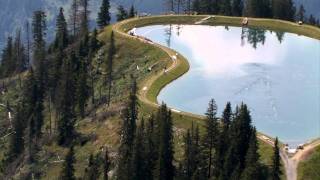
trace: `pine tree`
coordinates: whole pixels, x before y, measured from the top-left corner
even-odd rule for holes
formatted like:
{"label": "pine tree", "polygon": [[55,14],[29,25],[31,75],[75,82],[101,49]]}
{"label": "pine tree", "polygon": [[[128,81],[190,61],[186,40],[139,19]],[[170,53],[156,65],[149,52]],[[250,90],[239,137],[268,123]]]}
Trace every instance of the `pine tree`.
{"label": "pine tree", "polygon": [[61,50],[67,47],[68,43],[68,34],[67,23],[64,14],[64,9],[61,7],[59,11],[59,15],[57,16],[56,25],[56,32],[55,43],[55,48],[57,48]]}
{"label": "pine tree", "polygon": [[315,18],[311,13],[308,20],[309,24],[313,25],[317,25],[315,24],[317,23]]}
{"label": "pine tree", "polygon": [[201,7],[200,0],[194,0],[192,4],[192,10],[197,13],[201,13],[201,8],[200,5]]}
{"label": "pine tree", "polygon": [[249,147],[246,155],[245,166],[241,176],[241,179],[246,180],[251,180],[262,179],[261,165],[259,161],[258,146],[257,138],[256,137],[256,131],[254,128],[251,134]]}
{"label": "pine tree", "polygon": [[65,160],[63,164],[63,168],[60,175],[61,179],[66,180],[74,180],[76,179],[74,175],[74,170],[75,172],[74,165],[75,161],[74,152],[73,146],[71,146],[65,158]]}
{"label": "pine tree", "polygon": [[134,79],[133,81],[129,98],[129,101],[127,105],[122,114],[122,117],[123,121],[120,134],[121,138],[121,140],[119,150],[119,162],[117,172],[117,179],[122,180],[130,179],[133,173],[132,169],[133,149],[134,142],[135,138],[136,128],[136,121],[138,116],[137,101],[137,95],[136,97],[137,89],[136,82]]}
{"label": "pine tree", "polygon": [[217,111],[217,107],[215,102],[213,98],[209,103],[209,106],[206,113],[205,130],[206,130],[205,135],[203,139],[203,144],[204,150],[203,148],[204,157],[206,161],[207,177],[210,178],[216,175],[215,167],[216,161],[215,157],[216,147],[218,139],[219,133],[217,117],[216,118]]}
{"label": "pine tree", "polygon": [[109,25],[111,19],[109,10],[110,8],[110,4],[109,0],[102,0],[102,3],[100,7],[100,11],[98,13],[97,23],[100,29],[102,29],[106,26]]}
{"label": "pine tree", "polygon": [[170,109],[168,112],[167,106],[164,104],[162,104],[158,112],[157,117],[157,122],[159,125],[159,143],[158,158],[156,163],[156,167],[154,171],[154,175],[155,179],[162,180],[172,180],[174,176],[175,172],[175,169],[173,165],[173,156],[174,152],[173,147],[173,134],[172,129],[173,127],[171,113]]}
{"label": "pine tree", "polygon": [[297,14],[297,17],[299,21],[304,21],[305,15],[305,9],[303,5],[301,4],[299,8],[299,10]]}
{"label": "pine tree", "polygon": [[25,124],[23,111],[22,106],[23,105],[19,104],[16,111],[16,114],[13,121],[13,129],[14,133],[11,137],[9,148],[9,158],[12,160],[20,155],[24,150],[24,133],[26,125]]}
{"label": "pine tree", "polygon": [[4,49],[3,50],[1,59],[0,74],[1,77],[7,77],[13,70],[11,69],[14,69],[13,56],[13,42],[12,37],[8,37],[6,45]]}
{"label": "pine tree", "polygon": [[70,22],[72,29],[73,37],[75,38],[79,32],[79,24],[80,20],[79,9],[79,0],[72,0],[72,2],[70,12]]}
{"label": "pine tree", "polygon": [[99,167],[98,156],[94,156],[91,154],[89,158],[89,162],[87,167],[86,167],[84,176],[84,180],[97,180],[99,177]]}
{"label": "pine tree", "polygon": [[243,1],[241,0],[233,0],[232,5],[232,15],[235,16],[242,16],[243,8]]}
{"label": "pine tree", "polygon": [[271,174],[271,179],[274,180],[280,180],[281,178],[282,173],[280,167],[281,169],[281,163],[280,152],[278,142],[278,138],[276,138],[274,146],[274,152],[272,165]]}
{"label": "pine tree", "polygon": [[108,180],[108,171],[109,173],[111,163],[109,157],[109,153],[107,147],[105,147],[105,153],[103,167],[103,178],[104,180]]}
{"label": "pine tree", "polygon": [[132,5],[129,11],[129,13],[128,17],[131,18],[135,17],[136,13],[134,6],[135,5]]}
{"label": "pine tree", "polygon": [[154,116],[152,114],[148,121],[146,129],[145,137],[146,145],[145,144],[146,151],[145,149],[146,155],[146,160],[145,179],[153,180],[153,170],[155,167],[157,159],[157,150],[156,145],[157,147],[156,141],[158,134],[156,133]]}
{"label": "pine tree", "polygon": [[225,159],[226,153],[227,155],[228,147],[230,142],[229,135],[229,130],[231,122],[232,114],[232,110],[230,102],[228,102],[223,112],[221,122],[222,120],[222,127],[218,142],[216,156],[217,162],[216,166],[217,170],[217,177],[222,177],[223,175],[223,171]]}
{"label": "pine tree", "polygon": [[110,38],[110,43],[108,52],[107,61],[107,74],[106,81],[108,89],[108,93],[107,102],[108,106],[110,106],[111,100],[111,93],[113,74],[113,62],[114,56],[116,52],[114,36],[114,32],[112,30]]}
{"label": "pine tree", "polygon": [[235,111],[233,120],[230,126],[229,135],[229,147],[226,154],[223,169],[223,173],[220,175],[221,179],[239,179],[245,166],[245,160],[246,156],[249,146],[250,138],[252,133],[251,118],[249,110],[245,104],[241,104],[240,108],[237,106]]}
{"label": "pine tree", "polygon": [[220,2],[220,14],[227,15],[225,16],[230,16],[232,14],[231,9],[231,0],[223,0],[221,1]]}
{"label": "pine tree", "polygon": [[76,81],[76,97],[77,111],[82,119],[85,115],[85,109],[87,101],[89,98],[90,92],[89,94],[88,77],[89,76],[87,66],[88,68],[88,55],[90,50],[88,36],[85,36],[83,40],[80,43],[79,49],[78,52],[78,59],[76,67],[73,73],[77,80]]}
{"label": "pine tree", "polygon": [[146,149],[144,140],[145,136],[144,121],[142,118],[141,123],[137,131],[137,135],[136,135],[133,149],[133,153],[132,170],[133,174],[131,178],[133,179],[131,180],[142,180],[147,179],[145,174],[147,169]]}
{"label": "pine tree", "polygon": [[46,16],[44,12],[42,11],[35,11],[33,17],[32,25],[33,33],[33,42],[34,46],[33,53],[33,58],[35,66],[35,76],[37,84],[37,103],[35,104],[35,108],[34,115],[35,117],[36,135],[38,139],[41,136],[42,132],[41,131],[44,121],[43,111],[44,109],[43,102],[44,102],[48,72],[46,68],[46,52],[45,48],[46,22]]}
{"label": "pine tree", "polygon": [[28,159],[31,164],[34,160],[35,148],[36,145],[34,140],[36,131],[35,126],[35,114],[35,109],[37,101],[37,86],[33,70],[31,67],[24,82],[22,96],[23,112],[25,119],[28,119],[27,123],[26,121],[27,127],[27,138],[26,143],[28,152]]}
{"label": "pine tree", "polygon": [[74,90],[75,88],[75,84],[73,75],[72,70],[72,62],[74,62],[76,57],[74,53],[71,53],[70,57],[66,60],[64,61],[63,68],[63,73],[61,85],[60,90],[61,88],[61,99],[59,103],[60,105],[61,110],[60,114],[60,118],[58,122],[58,144],[61,145],[65,145],[71,143],[74,137],[75,133],[74,125],[75,123],[75,114],[74,110],[75,106],[75,94]]}
{"label": "pine tree", "polygon": [[13,59],[13,63],[15,66],[13,72],[10,73],[20,73],[26,70],[27,68],[27,56],[25,53],[25,48],[22,41],[21,36],[21,31],[19,28],[16,33],[16,35],[14,43],[13,52],[14,52]]}
{"label": "pine tree", "polygon": [[192,158],[192,140],[189,128],[184,138],[185,147],[184,148],[184,157],[183,172],[186,179],[191,179],[193,173],[191,168],[193,159]]}
{"label": "pine tree", "polygon": [[89,0],[80,0],[80,5],[81,9],[80,14],[80,37],[82,37],[88,34],[89,30],[89,17],[90,13],[89,8]]}
{"label": "pine tree", "polygon": [[118,12],[116,16],[117,16],[117,21],[121,21],[127,19],[128,17],[127,11],[126,11],[122,5],[121,4],[118,8]]}

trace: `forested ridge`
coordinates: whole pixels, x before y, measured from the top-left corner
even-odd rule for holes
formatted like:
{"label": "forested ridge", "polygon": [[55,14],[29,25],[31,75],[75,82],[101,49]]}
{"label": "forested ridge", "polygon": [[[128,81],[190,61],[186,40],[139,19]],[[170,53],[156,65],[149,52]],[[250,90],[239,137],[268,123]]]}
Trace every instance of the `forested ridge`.
{"label": "forested ridge", "polygon": [[[156,59],[140,53],[132,60],[134,51],[139,51],[136,44],[126,46],[127,40],[120,39],[112,30],[110,23],[110,0],[102,0],[97,19],[97,28],[90,32],[88,16],[91,12],[87,0],[73,0],[69,18],[65,17],[65,10],[60,7],[56,23],[54,42],[47,42],[47,16],[45,11],[34,11],[32,20],[28,25],[26,37],[22,37],[21,32],[17,31],[14,37],[9,37],[1,56],[0,74],[1,80],[0,88],[1,92],[0,102],[4,108],[0,109],[1,140],[0,178],[35,179],[48,178],[47,169],[59,167],[51,173],[57,179],[161,179],[165,180],[176,179],[249,179],[278,179],[282,176],[278,141],[276,141],[271,164],[266,164],[261,161],[256,129],[252,124],[249,108],[244,102],[232,108],[231,104],[226,102],[222,117],[218,117],[216,104],[213,98],[209,103],[205,119],[200,124],[196,118],[189,129],[183,129],[181,140],[177,142],[176,128],[171,110],[163,103],[156,112],[146,112],[140,104],[137,96],[138,84],[148,73],[137,70],[139,65],[145,67],[153,66],[158,57],[162,58],[164,54],[156,54]],[[192,1],[168,1],[172,11],[189,13],[194,12],[201,14],[221,14],[225,15],[276,18],[288,20],[305,19],[302,8],[297,15],[292,0],[282,0],[288,4],[276,5],[281,0],[248,0],[243,4],[236,0],[231,1],[196,0]],[[138,14],[133,5],[129,10],[119,5],[117,17],[118,21],[133,17]],[[155,66],[155,71],[161,71],[167,64],[160,63]],[[107,124],[109,132],[101,133],[99,128]],[[142,52],[154,52],[153,49],[143,49]],[[309,18],[309,23],[314,24],[318,22]],[[77,170],[79,164],[85,167]]]}

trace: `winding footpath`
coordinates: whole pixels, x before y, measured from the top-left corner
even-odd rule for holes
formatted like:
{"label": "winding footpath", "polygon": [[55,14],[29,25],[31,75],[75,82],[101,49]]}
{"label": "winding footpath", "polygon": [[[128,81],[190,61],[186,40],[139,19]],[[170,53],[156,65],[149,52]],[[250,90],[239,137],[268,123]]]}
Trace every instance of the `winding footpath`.
{"label": "winding footpath", "polygon": [[[151,101],[148,97],[148,92],[153,84],[161,77],[166,75],[166,74],[171,72],[177,68],[187,60],[177,52],[171,49],[156,43],[151,42],[146,40],[142,37],[136,36],[132,36],[128,34],[123,30],[122,31],[121,26],[132,21],[138,20],[136,19],[130,19],[118,23],[113,26],[113,31],[122,36],[128,38],[135,39],[158,48],[165,52],[172,61],[170,65],[166,70],[166,72],[163,71],[152,76],[144,81],[141,88],[139,90],[138,96],[141,101],[153,107],[159,107],[158,102]],[[316,147],[320,146],[320,139],[314,141],[309,144],[305,145],[303,150],[300,150],[294,154],[289,155],[284,148],[281,148],[280,155],[284,165],[287,180],[297,180],[297,169],[299,162],[304,160],[313,152]],[[172,109],[174,113],[177,113],[188,116],[202,119],[205,117],[186,112],[183,112]],[[275,142],[272,139],[266,140],[263,135],[258,135],[259,139],[273,147]],[[203,18],[202,18],[192,24],[201,24],[211,18],[213,16],[208,16]],[[177,58],[173,58],[174,55]],[[288,22],[290,24],[294,23]]]}

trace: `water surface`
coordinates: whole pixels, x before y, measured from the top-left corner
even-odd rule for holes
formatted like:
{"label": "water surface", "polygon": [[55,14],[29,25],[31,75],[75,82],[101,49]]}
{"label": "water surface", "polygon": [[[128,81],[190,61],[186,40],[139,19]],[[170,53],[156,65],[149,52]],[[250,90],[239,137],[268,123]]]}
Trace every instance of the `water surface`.
{"label": "water surface", "polygon": [[147,37],[153,41],[171,48],[185,56],[189,61],[191,67],[189,72],[163,89],[158,97],[158,101],[166,102],[169,106],[179,110],[200,114],[204,114],[210,99],[215,98],[220,114],[228,100],[234,106],[243,102],[250,107],[253,123],[259,131],[272,136],[277,136],[284,142],[295,145],[320,136],[320,41],[306,37],[288,33],[272,32],[267,30],[232,27],[193,25],[157,25],[138,28],[137,34]]}

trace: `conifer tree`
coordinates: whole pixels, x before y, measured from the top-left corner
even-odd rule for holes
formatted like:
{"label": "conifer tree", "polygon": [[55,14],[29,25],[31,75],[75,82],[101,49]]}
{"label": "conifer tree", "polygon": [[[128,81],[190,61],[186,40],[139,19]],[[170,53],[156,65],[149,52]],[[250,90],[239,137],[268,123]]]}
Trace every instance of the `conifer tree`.
{"label": "conifer tree", "polygon": [[103,167],[103,178],[104,180],[108,180],[108,171],[109,173],[111,163],[109,157],[109,153],[107,147],[105,147],[105,153]]}
{"label": "conifer tree", "polygon": [[133,173],[132,168],[133,153],[133,148],[136,130],[136,121],[138,116],[137,101],[137,95],[136,97],[137,89],[136,82],[134,79],[133,82],[131,86],[131,90],[128,103],[122,114],[122,117],[123,121],[120,134],[121,138],[121,140],[119,150],[119,162],[117,172],[117,179],[121,180],[126,179],[130,179]]}
{"label": "conifer tree", "polygon": [[78,35],[80,26],[80,17],[79,10],[80,4],[79,0],[72,0],[72,2],[70,10],[70,23],[73,36],[74,39],[77,35]]}
{"label": "conifer tree", "polygon": [[114,37],[114,33],[112,30],[110,38],[110,43],[108,52],[107,61],[107,74],[106,81],[108,89],[107,103],[109,107],[111,100],[111,93],[113,74],[113,62],[114,56],[116,52],[115,42]]}
{"label": "conifer tree", "polygon": [[136,13],[134,6],[135,5],[132,5],[129,11],[129,13],[128,17],[131,18],[135,17]]}
{"label": "conifer tree", "polygon": [[214,169],[216,161],[215,157],[216,147],[218,139],[219,134],[217,118],[216,116],[217,112],[217,107],[214,99],[213,99],[209,101],[209,106],[206,113],[205,130],[206,130],[205,135],[203,139],[203,149],[204,157],[206,162],[207,176],[209,178],[216,175]]}
{"label": "conifer tree", "polygon": [[88,75],[89,77],[87,66],[88,68],[88,56],[90,49],[88,40],[88,36],[85,36],[83,40],[80,43],[79,49],[78,52],[78,59],[76,67],[73,73],[77,80],[76,85],[76,97],[77,111],[79,115],[83,118],[85,115],[85,109],[88,98],[89,100],[89,96]]}
{"label": "conifer tree", "polygon": [[132,165],[133,171],[132,169],[133,174],[132,176],[132,180],[142,180],[146,179],[146,171],[147,167],[146,151],[144,139],[145,137],[144,121],[142,118],[140,126],[138,127],[134,143],[133,152],[133,158]]}
{"label": "conifer tree", "polygon": [[230,102],[228,102],[223,112],[221,122],[222,120],[222,126],[221,131],[218,142],[217,149],[217,153],[216,151],[217,157],[217,162],[216,166],[217,170],[217,177],[221,177],[222,179],[225,159],[226,153],[227,155],[228,147],[230,142],[229,135],[229,130],[231,122],[232,114],[232,110]]}
{"label": "conifer tree", "polygon": [[190,129],[188,129],[186,134],[184,138],[185,147],[184,148],[184,157],[183,172],[186,179],[191,179],[193,173],[192,170],[192,160],[193,162],[192,155],[192,140],[191,136]]}
{"label": "conifer tree", "polygon": [[102,3],[100,7],[100,11],[98,13],[97,23],[100,29],[104,28],[105,26],[109,25],[111,19],[109,10],[110,8],[110,4],[109,0],[102,0]]}
{"label": "conifer tree", "polygon": [[81,37],[82,37],[88,34],[89,30],[89,13],[90,15],[89,6],[89,0],[80,0],[80,5],[81,9],[80,14],[80,33]]}
{"label": "conifer tree", "polygon": [[60,175],[60,178],[64,180],[74,180],[76,179],[74,175],[74,170],[75,172],[74,165],[75,161],[74,152],[73,146],[71,146],[65,158],[65,160],[63,164],[63,168]]}
{"label": "conifer tree", "polygon": [[16,114],[13,121],[13,128],[14,134],[11,136],[9,150],[10,157],[8,157],[12,160],[20,155],[24,150],[24,133],[25,127],[24,116],[21,103],[19,104],[16,111]]}
{"label": "conifer tree", "polygon": [[56,24],[56,32],[55,43],[55,47],[61,50],[67,47],[68,43],[68,34],[67,23],[64,14],[64,9],[61,7],[59,11],[59,13],[57,17]]}
{"label": "conifer tree", "polygon": [[241,0],[233,0],[232,5],[232,15],[235,16],[242,16],[243,8],[243,1]]}
{"label": "conifer tree", "polygon": [[301,4],[299,8],[299,10],[297,14],[297,17],[299,21],[304,21],[305,15],[305,9],[303,5]]}
{"label": "conifer tree", "polygon": [[153,170],[155,167],[157,159],[157,150],[156,145],[157,147],[156,141],[158,134],[156,133],[154,116],[152,114],[147,123],[145,136],[146,146],[145,144],[146,151],[145,149],[146,155],[146,161],[145,178],[151,180],[153,179]]}
{"label": "conifer tree", "polygon": [[221,3],[220,6],[220,14],[221,14],[225,15],[230,16],[232,12],[231,11],[231,0],[223,0],[219,2]]}
{"label": "conifer tree", "polygon": [[201,13],[201,4],[200,0],[194,0],[192,4],[192,10],[197,13]]}
{"label": "conifer tree", "polygon": [[260,161],[259,163],[258,144],[256,136],[256,131],[254,128],[251,134],[249,147],[247,151],[245,163],[245,167],[242,173],[241,178],[241,179],[245,180],[249,180],[262,179],[261,166]]}
{"label": "conifer tree", "polygon": [[274,180],[280,180],[281,178],[282,173],[280,167],[281,169],[281,163],[280,152],[278,142],[278,138],[276,138],[274,146],[274,152],[272,164],[271,175],[271,179]]}
{"label": "conifer tree", "polygon": [[173,134],[172,130],[173,126],[172,122],[171,111],[166,108],[168,107],[164,104],[162,104],[158,112],[157,117],[157,122],[159,125],[159,143],[158,158],[156,163],[156,167],[154,171],[154,175],[155,179],[162,180],[173,180],[175,172],[175,169],[173,165],[173,156],[174,152],[173,147]]}
{"label": "conifer tree", "polygon": [[46,69],[46,53],[45,46],[46,24],[46,16],[44,12],[42,11],[35,11],[33,17],[32,25],[33,31],[33,42],[34,46],[33,53],[33,58],[35,66],[35,74],[37,85],[37,102],[35,106],[35,117],[36,135],[38,139],[42,134],[41,130],[44,122],[43,110],[44,110],[43,104],[45,96],[46,85],[47,81],[48,73]]}
{"label": "conifer tree", "polygon": [[13,58],[13,42],[12,37],[8,37],[6,45],[4,49],[3,50],[1,60],[0,73],[1,77],[5,77],[8,76],[14,67]]}
{"label": "conifer tree", "polygon": [[16,33],[16,35],[14,43],[13,51],[14,53],[13,58],[14,70],[10,73],[20,73],[26,70],[27,66],[27,57],[25,53],[25,48],[22,41],[21,36],[21,31],[19,28]]}
{"label": "conifer tree", "polygon": [[91,154],[89,158],[89,162],[87,168],[86,166],[84,178],[86,180],[97,180],[99,177],[99,167],[98,156],[94,156]]}
{"label": "conifer tree", "polygon": [[117,21],[121,21],[127,19],[128,17],[128,13],[127,12],[121,4],[118,8],[118,11],[116,17],[117,15]]}
{"label": "conifer tree", "polygon": [[60,90],[61,88],[61,99],[59,103],[61,108],[60,117],[59,121],[58,122],[58,144],[61,145],[65,145],[71,143],[74,137],[75,133],[74,125],[75,123],[75,114],[74,110],[75,106],[74,102],[75,94],[74,90],[75,88],[75,84],[73,75],[72,70],[72,62],[74,62],[76,57],[74,53],[71,53],[70,57],[66,60],[64,61],[63,68],[63,73],[61,85]]}

